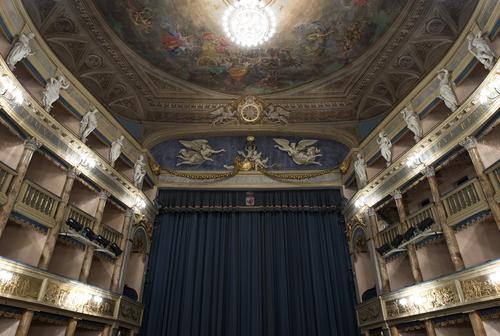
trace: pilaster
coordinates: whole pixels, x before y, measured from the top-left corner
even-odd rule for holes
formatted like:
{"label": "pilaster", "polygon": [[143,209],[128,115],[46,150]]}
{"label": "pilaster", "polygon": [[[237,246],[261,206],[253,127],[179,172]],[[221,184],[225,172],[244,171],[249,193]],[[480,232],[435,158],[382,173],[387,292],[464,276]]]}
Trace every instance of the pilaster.
{"label": "pilaster", "polygon": [[29,331],[34,313],[33,311],[27,310],[22,314],[15,336],[27,336]]}
{"label": "pilaster", "polygon": [[133,221],[133,211],[130,209],[128,209],[125,215],[123,227],[122,231],[123,237],[120,248],[124,252],[117,259],[114,266],[111,284],[111,289],[116,292],[118,291],[121,292],[121,279],[125,269],[126,269],[129,256],[131,250],[130,245],[131,245],[130,238],[130,234],[131,228]]}
{"label": "pilaster", "polygon": [[379,295],[381,294],[390,292],[390,283],[386,263],[384,258],[376,251],[375,244],[375,238],[378,232],[377,217],[376,211],[372,208],[368,208],[367,215],[368,213],[368,235],[369,235],[367,243],[370,256],[373,263],[376,271],[377,285],[377,291]]}

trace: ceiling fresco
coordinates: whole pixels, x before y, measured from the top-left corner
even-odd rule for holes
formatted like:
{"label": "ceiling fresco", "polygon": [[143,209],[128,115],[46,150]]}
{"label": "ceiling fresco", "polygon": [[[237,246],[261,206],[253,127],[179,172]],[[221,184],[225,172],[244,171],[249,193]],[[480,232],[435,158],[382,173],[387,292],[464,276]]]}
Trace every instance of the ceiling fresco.
{"label": "ceiling fresco", "polygon": [[291,88],[328,75],[350,64],[378,40],[401,11],[408,0],[311,0],[307,1],[275,0],[270,4],[277,16],[277,34],[260,48],[241,48],[225,38],[221,25],[221,18],[228,5],[222,0],[203,0],[197,1],[175,0],[94,0],[109,26],[132,49],[152,64],[181,79],[218,91],[235,94],[261,94]]}

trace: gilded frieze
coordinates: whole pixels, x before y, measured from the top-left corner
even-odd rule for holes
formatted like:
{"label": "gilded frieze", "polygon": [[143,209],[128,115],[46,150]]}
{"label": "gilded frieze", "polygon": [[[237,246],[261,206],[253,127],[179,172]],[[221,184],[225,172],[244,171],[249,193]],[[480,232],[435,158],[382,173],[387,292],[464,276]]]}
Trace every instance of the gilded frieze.
{"label": "gilded frieze", "polygon": [[491,280],[488,275],[483,275],[471,279],[461,280],[460,282],[464,296],[465,301],[467,302],[488,297],[491,297],[500,295],[500,283]]}
{"label": "gilded frieze", "polygon": [[383,319],[382,308],[379,299],[375,299],[367,305],[357,307],[359,323],[361,326],[371,324]]}
{"label": "gilded frieze", "polygon": [[124,320],[133,324],[138,325],[141,323],[141,319],[143,307],[139,304],[135,302],[131,302],[123,298],[120,302],[119,319]]}
{"label": "gilded frieze", "polygon": [[5,270],[0,270],[2,272],[2,276],[0,279],[0,295],[12,296],[21,298],[26,299],[32,299],[37,300],[43,280],[24,274],[12,272]]}

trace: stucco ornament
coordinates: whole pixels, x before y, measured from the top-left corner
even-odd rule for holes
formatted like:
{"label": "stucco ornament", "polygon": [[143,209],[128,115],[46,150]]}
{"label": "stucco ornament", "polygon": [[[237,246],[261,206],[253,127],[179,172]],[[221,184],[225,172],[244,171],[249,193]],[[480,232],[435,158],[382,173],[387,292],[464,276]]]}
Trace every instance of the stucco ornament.
{"label": "stucco ornament", "polygon": [[143,180],[146,174],[146,164],[145,160],[144,155],[141,154],[137,159],[134,166],[134,174],[133,178],[134,182],[134,186],[135,186],[141,189]]}
{"label": "stucco ornament", "polygon": [[109,158],[111,165],[114,166],[115,162],[119,157],[120,156],[122,151],[123,145],[124,136],[120,135],[116,140],[112,142]]}
{"label": "stucco ornament", "polygon": [[443,69],[438,72],[439,88],[440,97],[444,102],[447,107],[452,111],[455,111],[458,107],[459,103],[454,90],[451,83],[450,78],[450,73],[447,69]]}
{"label": "stucco ornament", "polygon": [[236,110],[235,110],[230,106],[221,106],[215,110],[210,113],[210,115],[214,118],[212,122],[213,125],[221,125],[226,124],[230,122],[235,121],[238,119],[236,115]]}
{"label": "stucco ornament", "polygon": [[467,38],[468,40],[468,49],[484,66],[487,70],[491,70],[495,62],[496,57],[495,53],[490,46],[488,42],[483,36],[482,32],[477,32],[476,34],[470,33]]}
{"label": "stucco ornament", "polygon": [[379,133],[377,141],[377,144],[379,144],[380,151],[382,156],[386,161],[386,166],[390,165],[392,161],[392,143],[385,132],[383,131]]}
{"label": "stucco ornament", "polygon": [[30,41],[36,36],[32,33],[24,34],[23,32],[19,37],[13,46],[7,57],[6,62],[10,69],[13,70],[15,69],[15,65],[23,59],[27,57],[35,54],[31,49],[30,45]]}
{"label": "stucco ornament", "polygon": [[265,110],[265,119],[271,122],[278,124],[284,125],[284,126],[288,124],[288,119],[290,112],[289,112],[282,107],[280,106],[272,106]]}
{"label": "stucco ornament", "polygon": [[59,99],[60,95],[60,90],[69,88],[70,84],[63,75],[55,77],[51,77],[48,81],[42,94],[42,103],[46,111],[50,112],[52,108],[53,103]]}
{"label": "stucco ornament", "polygon": [[367,183],[366,163],[361,153],[358,153],[356,157],[356,161],[354,163],[354,168],[356,175],[358,183],[358,188],[363,188]]}
{"label": "stucco ornament", "polygon": [[272,139],[278,144],[274,146],[281,151],[286,152],[292,159],[295,164],[300,165],[321,165],[321,163],[316,160],[322,156],[320,149],[312,145],[316,144],[319,140],[302,140],[297,143],[295,142],[291,142],[285,139],[279,138]]}
{"label": "stucco ornament", "polygon": [[[269,168],[268,164],[269,158],[265,158],[262,153],[257,150],[255,143],[255,139],[252,135],[247,138],[247,143],[245,146],[244,151],[238,151],[239,158],[237,156],[238,169],[247,171],[252,169],[256,171]],[[236,167],[233,165],[225,165],[224,167],[227,169],[233,169]]]}
{"label": "stucco ornament", "polygon": [[401,112],[409,130],[414,134],[414,138],[416,142],[420,141],[423,135],[423,131],[421,125],[420,120],[418,116],[411,106],[410,105],[406,107],[405,107]]}
{"label": "stucco ornament", "polygon": [[90,110],[85,113],[80,122],[80,127],[79,131],[80,139],[85,143],[87,139],[88,136],[96,129],[98,124],[97,117],[98,110],[94,107],[91,107]]}
{"label": "stucco ornament", "polygon": [[198,140],[186,141],[179,141],[185,148],[181,149],[176,157],[180,159],[176,166],[185,165],[201,165],[207,161],[213,161],[215,160],[211,157],[215,154],[225,152],[225,149],[221,149],[215,150],[210,146],[207,140],[203,139],[196,139]]}

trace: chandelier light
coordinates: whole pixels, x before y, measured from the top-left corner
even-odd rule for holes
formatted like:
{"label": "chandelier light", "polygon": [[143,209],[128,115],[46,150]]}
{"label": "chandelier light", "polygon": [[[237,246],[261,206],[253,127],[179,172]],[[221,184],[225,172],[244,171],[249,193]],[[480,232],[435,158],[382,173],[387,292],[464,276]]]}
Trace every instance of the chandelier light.
{"label": "chandelier light", "polygon": [[261,0],[240,0],[228,8],[225,13],[223,19],[223,27],[226,34],[230,40],[244,47],[255,47],[267,41],[274,35],[276,27],[276,18],[272,10]]}

